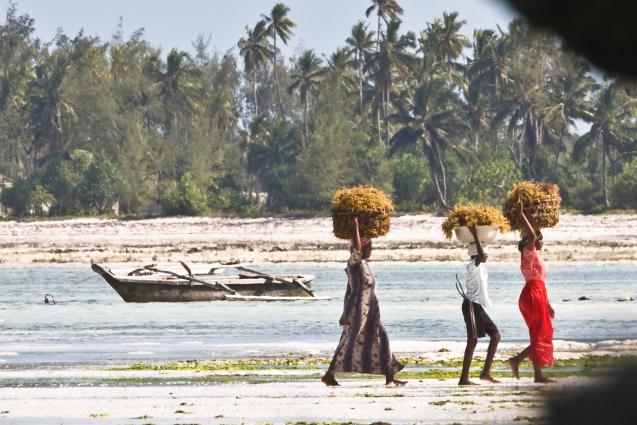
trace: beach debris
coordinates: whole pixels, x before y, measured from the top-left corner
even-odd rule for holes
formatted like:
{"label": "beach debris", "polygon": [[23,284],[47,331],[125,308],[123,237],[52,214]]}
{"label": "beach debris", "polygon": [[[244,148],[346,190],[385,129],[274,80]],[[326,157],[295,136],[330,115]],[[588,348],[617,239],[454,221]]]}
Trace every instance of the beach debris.
{"label": "beach debris", "polygon": [[567,302],[571,301],[571,299],[562,299],[563,302]]}
{"label": "beach debris", "polygon": [[359,229],[361,238],[370,239],[386,235],[390,229],[390,218],[394,211],[393,202],[383,191],[370,186],[357,186],[357,187],[341,189],[335,193],[332,203],[332,209],[333,231],[335,236],[340,239],[351,240],[353,233],[352,217],[357,217],[359,222]]}
{"label": "beach debris", "polygon": [[591,299],[585,296],[582,296],[577,299],[580,301],[586,301]]}
{"label": "beach debris", "polygon": [[50,294],[45,294],[44,299],[44,303],[47,304],[55,304],[55,302],[54,297]]}
{"label": "beach debris", "polygon": [[451,239],[453,230],[460,227],[481,226],[492,226],[497,227],[500,232],[505,232],[511,229],[501,211],[495,208],[481,204],[471,204],[460,204],[453,207],[449,212],[446,219],[442,225],[442,229],[447,239]]}
{"label": "beach debris", "polygon": [[450,352],[450,350],[449,349],[442,347],[444,348],[441,348],[437,351],[441,353]]}
{"label": "beach debris", "polygon": [[516,210],[521,202],[522,203],[524,212],[527,218],[534,229],[547,228],[554,227],[559,221],[561,198],[559,194],[559,187],[554,184],[531,181],[524,181],[514,185],[507,198],[503,206],[504,215],[507,219],[512,230],[523,230],[523,225],[518,220],[519,218]]}

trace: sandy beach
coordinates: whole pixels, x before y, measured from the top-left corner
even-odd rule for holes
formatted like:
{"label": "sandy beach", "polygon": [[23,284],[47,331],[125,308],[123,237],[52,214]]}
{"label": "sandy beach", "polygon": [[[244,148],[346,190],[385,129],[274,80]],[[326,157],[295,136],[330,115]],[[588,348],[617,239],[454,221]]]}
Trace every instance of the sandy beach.
{"label": "sandy beach", "polygon": [[[525,342],[502,341],[493,372],[503,383],[467,388],[457,386],[464,341],[396,340],[391,348],[408,363],[402,374],[409,382],[406,387],[384,387],[382,377],[367,379],[360,375],[340,377],[341,388],[327,388],[319,381],[336,341],[312,344],[247,342],[229,352],[250,353],[248,358],[195,358],[199,361],[170,363],[151,360],[162,346],[138,346],[129,354],[148,358],[141,365],[116,359],[86,364],[70,360],[33,363],[16,360],[31,354],[45,356],[47,348],[64,357],[64,347],[75,340],[63,340],[59,348],[45,344],[57,328],[38,335],[37,342],[15,336],[12,348],[0,349],[0,424],[201,424],[373,423],[412,424],[542,423],[547,416],[546,403],[554,394],[600,383],[617,362],[637,359],[637,340],[555,341],[557,366],[547,372],[559,382],[550,386],[532,383],[530,364],[524,366],[521,380],[512,379],[504,360],[524,347]],[[232,260],[259,262],[342,262],[348,244],[333,237],[329,218],[288,219],[284,218],[163,218],[143,220],[82,219],[32,222],[0,221],[0,257],[3,267],[16,267],[16,275],[32,265],[50,272],[53,265],[77,265],[91,262],[157,262],[181,260],[193,263]],[[581,261],[612,262],[637,260],[637,216],[623,215],[594,216],[564,215],[556,228],[545,230],[546,250],[543,257],[551,261]],[[70,278],[67,299],[54,310],[31,310],[31,303],[20,308],[51,315],[26,327],[24,332],[35,332],[53,322],[85,342],[69,348],[80,353],[84,345],[102,343],[87,337],[95,328],[107,335],[129,329],[113,316],[142,318],[155,312],[123,304],[105,288],[105,298]],[[443,218],[426,215],[396,216],[389,235],[376,241],[374,256],[375,261],[456,261],[466,256],[466,248],[457,242],[445,240],[440,228]],[[488,250],[492,261],[517,261],[516,234],[506,234]],[[562,299],[561,314],[573,318],[585,305]],[[478,346],[472,376],[478,375],[487,345],[483,339]],[[60,299],[64,300],[63,279],[58,277],[40,287],[55,288]],[[184,312],[154,309],[187,330],[178,320]],[[598,294],[596,302],[617,302],[612,281],[609,294]],[[240,310],[242,320],[268,309],[254,307],[249,311]],[[86,332],[74,328],[79,316],[89,322]],[[415,311],[424,318],[437,314],[429,304],[426,311]],[[218,352],[223,352],[223,343],[210,345]],[[197,319],[195,310],[189,310],[188,321]],[[100,315],[107,323],[89,321]],[[226,314],[224,319],[246,324]],[[615,318],[611,315],[614,321],[629,320],[631,316]],[[188,343],[203,338],[193,334]],[[75,313],[72,327],[66,319]],[[32,294],[25,289],[24,303]],[[321,312],[311,312],[316,321]],[[631,307],[624,303],[614,310]]]}
{"label": "sandy beach", "polygon": [[455,380],[416,380],[401,388],[384,387],[380,381],[346,381],[340,388],[328,388],[316,381],[285,383],[242,384],[236,383],[219,386],[172,386],[60,388],[0,388],[1,409],[5,412],[0,418],[0,423],[26,424],[31,423],[48,423],[81,424],[88,423],[111,424],[212,424],[324,422],[363,423],[383,422],[392,424],[423,423],[531,423],[543,417],[544,396],[547,392],[556,391],[575,386],[589,385],[596,381],[591,378],[563,378],[555,387],[547,388],[531,383],[529,379],[518,381],[507,379],[500,385],[484,385],[479,389],[457,388]]}
{"label": "sandy beach", "polygon": [[[0,423],[13,424],[52,423],[77,424],[91,423],[110,424],[239,424],[321,422],[414,424],[493,423],[509,424],[539,422],[546,416],[546,401],[557,393],[604,382],[604,371],[618,359],[635,358],[637,341],[608,341],[596,344],[556,342],[558,365],[547,372],[559,382],[549,386],[532,383],[530,365],[525,365],[520,380],[512,379],[503,360],[514,350],[520,348],[515,344],[504,344],[493,374],[501,380],[500,384],[483,383],[478,387],[458,387],[457,383],[462,345],[443,342],[430,346],[430,352],[415,354],[398,350],[400,357],[407,360],[407,366],[401,374],[409,381],[406,387],[384,386],[382,377],[340,376],[341,387],[327,388],[319,380],[330,358],[324,352],[316,356],[309,355],[160,364],[42,365],[36,368],[10,365],[0,368]],[[485,348],[480,345],[473,369],[473,375],[478,373]]]}
{"label": "sandy beach", "polygon": [[[139,220],[81,219],[54,221],[0,221],[0,261],[5,265],[20,265],[52,263],[125,262],[149,262],[182,260],[207,262],[223,260],[234,260],[260,262],[318,262],[341,261],[347,244],[331,235],[331,218],[261,218],[253,219],[231,218],[200,218],[183,217]],[[550,261],[606,261],[637,260],[637,215],[563,215],[557,227],[544,231],[546,241],[544,257]],[[456,260],[466,255],[466,249],[456,241],[446,241],[440,229],[443,218],[430,215],[404,215],[393,219],[390,235],[376,240],[374,257],[375,261],[437,261]],[[498,242],[488,248],[492,260],[514,260],[518,258],[515,233],[503,234]]]}

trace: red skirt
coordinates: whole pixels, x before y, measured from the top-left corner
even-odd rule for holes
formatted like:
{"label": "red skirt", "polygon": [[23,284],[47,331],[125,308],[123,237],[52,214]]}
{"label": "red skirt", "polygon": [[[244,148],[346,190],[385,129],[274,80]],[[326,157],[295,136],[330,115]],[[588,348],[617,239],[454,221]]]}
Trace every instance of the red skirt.
{"label": "red skirt", "polygon": [[552,366],[554,362],[553,349],[553,333],[552,320],[549,313],[547,293],[544,280],[532,280],[527,282],[523,289],[519,298],[519,308],[528,327],[531,341],[529,358],[536,366]]}

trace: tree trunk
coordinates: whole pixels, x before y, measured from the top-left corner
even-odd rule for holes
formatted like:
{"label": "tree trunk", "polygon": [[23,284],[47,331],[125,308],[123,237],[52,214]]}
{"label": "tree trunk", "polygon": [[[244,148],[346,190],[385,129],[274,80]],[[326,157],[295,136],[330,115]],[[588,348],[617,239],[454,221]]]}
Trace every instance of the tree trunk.
{"label": "tree trunk", "polygon": [[389,145],[389,128],[388,117],[390,90],[390,85],[389,76],[386,76],[385,88],[384,93],[384,103],[383,107],[385,132],[385,146],[388,147]]}
{"label": "tree trunk", "polygon": [[605,147],[606,147],[604,142],[602,142],[602,187],[604,203],[606,209],[610,208],[609,207],[609,203],[607,190],[606,175],[606,151]]}
{"label": "tree trunk", "polygon": [[377,133],[378,141],[379,145],[382,145],[383,141],[382,142],[381,125],[380,110],[377,106],[376,111],[376,119]]}
{"label": "tree trunk", "polygon": [[277,96],[279,111],[283,118],[284,112],[281,97],[279,82],[277,72],[277,58],[276,53],[277,49],[276,44],[276,38],[277,40],[276,33],[273,37],[273,71]]}
{"label": "tree trunk", "polygon": [[377,15],[378,16],[377,25],[377,51],[380,51],[381,32],[381,16],[379,12]]}
{"label": "tree trunk", "polygon": [[363,85],[362,66],[362,62],[361,58],[362,56],[361,52],[357,52],[358,73],[359,81],[359,112],[362,117],[363,113]]}
{"label": "tree trunk", "polygon": [[257,78],[256,67],[253,71],[253,104],[254,102],[253,112],[254,116],[252,117],[254,118],[258,116],[258,109],[257,88]]}
{"label": "tree trunk", "polygon": [[308,146],[309,140],[309,134],[308,113],[308,109],[309,111],[308,104],[308,95],[306,95],[303,104],[304,104],[303,115],[304,124],[305,142],[305,146]]}
{"label": "tree trunk", "polygon": [[426,140],[423,140],[423,147],[425,155],[428,160],[429,166],[435,186],[438,200],[444,208],[448,208],[447,198],[446,177],[445,167],[439,154],[434,146],[428,145]]}

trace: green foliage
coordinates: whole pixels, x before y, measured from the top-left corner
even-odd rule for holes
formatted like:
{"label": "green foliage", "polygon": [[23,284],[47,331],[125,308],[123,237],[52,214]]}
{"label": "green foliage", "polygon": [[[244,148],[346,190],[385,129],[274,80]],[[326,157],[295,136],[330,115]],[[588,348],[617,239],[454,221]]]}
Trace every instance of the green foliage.
{"label": "green foliage", "polygon": [[425,158],[420,155],[412,153],[406,153],[403,155],[394,157],[391,163],[394,193],[394,199],[397,211],[415,211],[419,210],[433,200],[428,198],[431,192],[432,194],[431,179]]}
{"label": "green foliage", "polygon": [[598,83],[585,62],[567,50],[553,36],[532,30],[523,20],[513,20],[506,31],[478,29],[471,40],[463,34],[464,20],[456,13],[446,13],[412,33],[401,28],[402,7],[395,1],[373,1],[367,11],[374,23],[357,22],[343,38],[343,45],[322,58],[310,47],[301,49],[293,58],[284,57],[280,47],[292,39],[296,25],[289,7],[280,2],[247,27],[236,53],[217,54],[202,36],[195,41],[192,53],[176,49],[164,52],[146,39],[142,29],[125,36],[120,22],[109,41],[79,33],[71,36],[60,31],[52,41],[35,39],[36,23],[11,2],[0,26],[0,173],[17,183],[1,197],[16,215],[27,215],[48,203],[52,215],[105,213],[117,201],[125,214],[144,214],[160,203],[168,214],[242,213],[249,214],[292,211],[327,211],[334,191],[341,186],[372,185],[394,195],[398,211],[443,210],[457,202],[472,201],[498,205],[509,186],[521,177],[552,181],[562,188],[563,206],[594,213],[612,207],[635,207],[635,153],[637,149],[637,108],[635,84],[610,78]]}
{"label": "green foliage", "polygon": [[620,208],[628,208],[637,209],[637,158],[634,158],[631,162],[627,164],[619,175],[612,189],[612,193],[613,205]]}
{"label": "green foliage", "polygon": [[19,179],[14,182],[13,187],[2,190],[0,197],[0,201],[6,206],[13,209],[15,215],[22,216],[29,214],[44,215],[44,209],[49,207],[54,202],[54,198],[42,185],[37,184],[36,180]]}
{"label": "green foliage", "polygon": [[118,175],[115,166],[107,157],[101,156],[97,156],[85,172],[82,180],[77,187],[76,192],[81,205],[85,211],[95,212],[101,214],[109,211],[112,204],[117,198]]}
{"label": "green foliage", "polygon": [[164,194],[162,200],[162,205],[166,214],[173,215],[202,215],[208,213],[206,190],[203,184],[191,173],[186,173],[180,178],[178,182],[172,181],[165,183]]}
{"label": "green foliage", "polygon": [[500,207],[504,201],[507,193],[515,183],[522,180],[522,173],[516,168],[514,163],[507,159],[495,159],[479,165],[468,175],[462,195],[462,201],[470,201],[490,205],[496,207]]}

